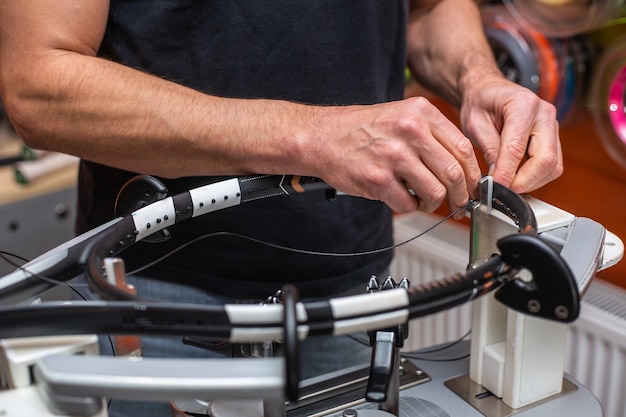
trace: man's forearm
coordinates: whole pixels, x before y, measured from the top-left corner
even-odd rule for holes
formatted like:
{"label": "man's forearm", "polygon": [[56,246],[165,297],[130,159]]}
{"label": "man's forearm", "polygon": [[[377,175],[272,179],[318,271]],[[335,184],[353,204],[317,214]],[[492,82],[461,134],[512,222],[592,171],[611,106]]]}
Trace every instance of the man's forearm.
{"label": "man's forearm", "polygon": [[461,103],[463,91],[468,85],[487,76],[501,75],[493,59],[493,55],[484,35],[479,10],[473,0],[442,0],[427,8],[416,9],[411,15],[408,34],[408,51],[409,65],[416,79],[424,86],[458,107]]}
{"label": "man's forearm", "polygon": [[28,70],[38,74],[37,65],[46,65],[45,79],[26,75],[23,86],[10,89],[8,100],[16,127],[26,142],[34,147],[62,151],[115,167],[169,177],[216,174],[236,174],[254,172],[289,172],[290,164],[304,158],[298,154],[300,145],[314,129],[308,126],[315,123],[315,109],[293,103],[263,100],[238,100],[209,96],[179,85],[106,60],[67,52],[50,59],[38,61]]}

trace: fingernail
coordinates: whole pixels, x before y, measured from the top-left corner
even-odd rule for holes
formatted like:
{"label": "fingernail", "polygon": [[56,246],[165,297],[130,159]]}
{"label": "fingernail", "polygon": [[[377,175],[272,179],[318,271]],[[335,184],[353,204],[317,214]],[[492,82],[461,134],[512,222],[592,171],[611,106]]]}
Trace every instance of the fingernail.
{"label": "fingernail", "polygon": [[490,165],[489,164],[488,175],[491,176],[495,170],[495,163]]}

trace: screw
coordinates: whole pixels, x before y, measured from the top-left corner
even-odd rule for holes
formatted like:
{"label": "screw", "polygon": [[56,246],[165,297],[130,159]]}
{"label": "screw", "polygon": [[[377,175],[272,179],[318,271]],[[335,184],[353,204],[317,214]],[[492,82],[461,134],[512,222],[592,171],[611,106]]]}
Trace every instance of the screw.
{"label": "screw", "polygon": [[569,311],[567,307],[560,305],[555,308],[555,314],[557,318],[562,319],[566,319],[569,315]]}
{"label": "screw", "polygon": [[528,308],[529,312],[534,313],[538,313],[541,309],[541,305],[539,301],[535,299],[531,299],[528,303]]}

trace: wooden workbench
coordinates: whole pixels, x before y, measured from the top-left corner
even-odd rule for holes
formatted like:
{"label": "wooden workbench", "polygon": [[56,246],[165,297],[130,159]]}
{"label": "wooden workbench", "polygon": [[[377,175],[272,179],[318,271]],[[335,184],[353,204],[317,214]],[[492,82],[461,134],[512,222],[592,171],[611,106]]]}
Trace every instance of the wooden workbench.
{"label": "wooden workbench", "polygon": [[[78,165],[75,164],[50,173],[34,181],[27,184],[20,184],[16,181],[13,166],[4,166],[0,167],[0,206],[27,200],[48,194],[75,187],[77,179]],[[0,137],[0,157],[6,157],[19,154],[23,145],[21,141],[16,137],[4,132]]]}

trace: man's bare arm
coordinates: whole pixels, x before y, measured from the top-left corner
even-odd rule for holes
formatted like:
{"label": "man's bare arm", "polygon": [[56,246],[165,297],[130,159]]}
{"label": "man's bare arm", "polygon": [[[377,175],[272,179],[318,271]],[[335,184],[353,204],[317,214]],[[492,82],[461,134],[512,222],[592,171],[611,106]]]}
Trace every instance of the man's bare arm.
{"label": "man's bare arm", "polygon": [[[319,107],[274,100],[226,99],[205,94],[96,56],[105,28],[109,5],[107,0],[3,0],[0,6],[0,89],[11,119],[26,142],[36,148],[56,150],[115,167],[167,177],[253,173],[285,173],[318,176],[340,190],[350,194],[383,201],[396,211],[434,210],[447,196],[453,207],[462,207],[468,200],[469,190],[476,187],[480,172],[469,141],[433,106],[422,98],[370,106]],[[409,192],[409,188],[417,193],[417,199]]]}
{"label": "man's bare arm", "polygon": [[95,56],[103,35],[108,14],[108,0],[67,1],[63,0],[5,0],[0,8],[2,82],[0,86],[12,121],[24,140],[34,147],[62,151],[111,166],[168,177],[227,173],[266,172],[290,168],[289,164],[303,158],[298,154],[299,127],[315,122],[313,109],[291,103],[260,100],[230,100],[208,95]]}
{"label": "man's bare arm", "polygon": [[563,162],[555,106],[542,100],[530,91],[504,78],[496,64],[483,30],[480,12],[473,0],[414,0],[408,33],[410,66],[417,79],[425,86],[460,108],[460,121],[464,132],[481,150],[495,179],[519,192],[529,192],[560,176],[563,171]]}

